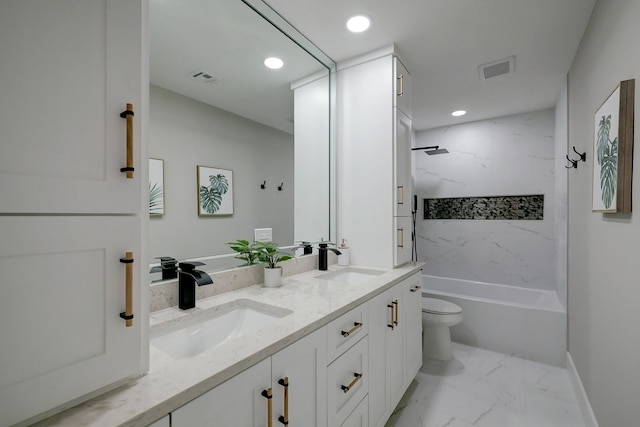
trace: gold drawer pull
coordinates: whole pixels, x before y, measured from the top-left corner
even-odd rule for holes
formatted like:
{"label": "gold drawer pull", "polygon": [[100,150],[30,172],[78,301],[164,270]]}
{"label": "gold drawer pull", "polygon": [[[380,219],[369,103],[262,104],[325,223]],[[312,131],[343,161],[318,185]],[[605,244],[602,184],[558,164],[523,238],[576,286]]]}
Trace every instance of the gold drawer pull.
{"label": "gold drawer pull", "polygon": [[399,303],[397,299],[391,303],[394,305],[395,309],[395,317],[393,322],[396,327],[398,324],[398,319]]}
{"label": "gold drawer pull", "polygon": [[398,228],[397,230],[399,234],[398,235],[398,242],[397,247],[402,248],[404,248],[404,228]]}
{"label": "gold drawer pull", "polygon": [[127,102],[126,106],[126,110],[119,115],[126,120],[126,168],[121,168],[121,172],[126,172],[126,178],[131,179],[134,177],[134,162],[133,157],[134,153],[133,128],[133,118],[134,116],[133,105]]}
{"label": "gold drawer pull", "polygon": [[269,388],[267,389],[262,391],[261,395],[267,399],[268,421],[267,427],[272,427],[272,390],[273,389]]}
{"label": "gold drawer pull", "polygon": [[362,327],[362,323],[356,322],[354,322],[354,326],[348,331],[341,331],[342,336],[346,338],[347,337],[357,330]]}
{"label": "gold drawer pull", "polygon": [[409,292],[416,292],[421,289],[421,286],[417,285],[415,286],[409,290],[411,291]]}
{"label": "gold drawer pull", "polygon": [[354,377],[355,377],[351,383],[347,386],[341,385],[341,389],[342,389],[344,393],[347,393],[360,379],[363,375],[363,373],[354,373]]}
{"label": "gold drawer pull", "polygon": [[126,327],[132,326],[132,321],[134,317],[133,312],[133,263],[134,261],[132,252],[126,252],[125,257],[120,259],[120,262],[126,264],[125,271],[125,311],[120,313],[121,318],[125,319],[126,323],[125,322]]}
{"label": "gold drawer pull", "polygon": [[391,309],[391,323],[387,326],[393,330],[395,329],[395,325],[394,320],[395,316],[394,315],[394,310],[395,306],[392,304],[388,304],[387,307]]}
{"label": "gold drawer pull", "polygon": [[399,191],[398,196],[398,200],[397,204],[400,205],[404,205],[404,187],[403,185],[399,185],[398,188]]}
{"label": "gold drawer pull", "polygon": [[289,382],[288,377],[284,377],[284,378],[279,380],[278,383],[279,384],[284,387],[284,415],[279,417],[278,420],[280,422],[284,425],[288,425],[289,421],[288,420],[288,398],[289,400],[288,392]]}
{"label": "gold drawer pull", "polygon": [[404,84],[404,78],[403,74],[400,74],[397,78],[399,81],[399,93],[397,93],[397,96],[403,96],[404,94],[404,87],[403,82]]}

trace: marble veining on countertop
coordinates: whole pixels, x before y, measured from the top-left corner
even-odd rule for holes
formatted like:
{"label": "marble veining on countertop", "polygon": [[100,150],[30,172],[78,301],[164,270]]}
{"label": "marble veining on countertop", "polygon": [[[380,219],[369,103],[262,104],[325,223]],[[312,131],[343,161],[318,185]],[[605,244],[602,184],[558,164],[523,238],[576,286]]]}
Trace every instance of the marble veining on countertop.
{"label": "marble veining on countertop", "polygon": [[[293,312],[270,324],[189,358],[175,359],[150,345],[150,368],[147,374],[131,381],[118,388],[35,424],[41,426],[144,427],[159,419],[214,387],[275,353],[421,269],[423,264],[417,263],[390,270],[376,269],[385,272],[361,283],[347,283],[316,278],[328,272],[313,270],[283,278],[283,286],[276,288],[265,288],[260,284],[198,300],[194,309],[184,311],[174,307],[150,313],[151,332],[181,317],[241,299],[267,304]],[[335,271],[343,268],[333,264],[328,271]]]}

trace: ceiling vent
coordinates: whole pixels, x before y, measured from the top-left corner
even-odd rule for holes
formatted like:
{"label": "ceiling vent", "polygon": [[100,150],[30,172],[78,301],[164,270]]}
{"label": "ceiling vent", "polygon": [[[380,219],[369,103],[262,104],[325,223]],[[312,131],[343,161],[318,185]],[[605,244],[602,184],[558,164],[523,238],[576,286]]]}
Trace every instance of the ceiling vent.
{"label": "ceiling vent", "polygon": [[198,70],[190,73],[191,77],[195,80],[202,82],[209,83],[214,83],[218,81],[219,79],[215,76],[209,73],[202,71]]}
{"label": "ceiling vent", "polygon": [[513,72],[515,68],[515,56],[510,56],[510,57],[494,62],[486,64],[480,65],[478,68],[479,78],[482,80],[487,80],[501,75],[508,74]]}

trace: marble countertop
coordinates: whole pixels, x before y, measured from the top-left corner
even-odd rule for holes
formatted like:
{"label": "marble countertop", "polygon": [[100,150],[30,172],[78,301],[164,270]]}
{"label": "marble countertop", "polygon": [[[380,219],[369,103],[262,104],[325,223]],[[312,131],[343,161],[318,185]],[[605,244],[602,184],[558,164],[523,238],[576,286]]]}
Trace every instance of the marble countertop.
{"label": "marble countertop", "polygon": [[[208,309],[240,299],[249,300],[278,307],[293,312],[270,324],[189,358],[176,359],[150,345],[150,365],[148,374],[130,381],[118,388],[42,421],[37,426],[145,427],[258,362],[266,358],[420,270],[424,264],[417,263],[390,270],[376,269],[364,266],[349,267],[384,271],[363,282],[355,284],[316,278],[328,272],[313,270],[283,278],[283,287],[269,288],[257,285],[199,300],[194,309],[184,311],[174,307],[151,313],[150,322],[152,333],[155,329]],[[333,264],[328,271],[335,271],[344,268]]]}

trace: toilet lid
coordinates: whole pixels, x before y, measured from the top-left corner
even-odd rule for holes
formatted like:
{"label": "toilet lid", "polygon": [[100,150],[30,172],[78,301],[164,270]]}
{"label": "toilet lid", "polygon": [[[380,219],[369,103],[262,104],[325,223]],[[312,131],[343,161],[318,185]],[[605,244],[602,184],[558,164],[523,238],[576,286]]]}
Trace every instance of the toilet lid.
{"label": "toilet lid", "polygon": [[422,311],[437,314],[457,314],[462,312],[462,308],[453,303],[443,300],[432,298],[422,297]]}

